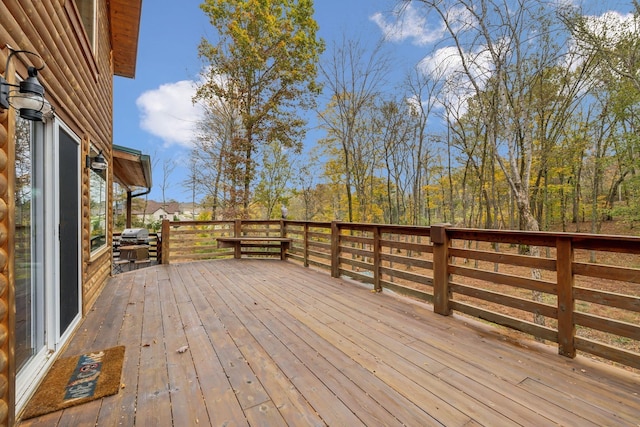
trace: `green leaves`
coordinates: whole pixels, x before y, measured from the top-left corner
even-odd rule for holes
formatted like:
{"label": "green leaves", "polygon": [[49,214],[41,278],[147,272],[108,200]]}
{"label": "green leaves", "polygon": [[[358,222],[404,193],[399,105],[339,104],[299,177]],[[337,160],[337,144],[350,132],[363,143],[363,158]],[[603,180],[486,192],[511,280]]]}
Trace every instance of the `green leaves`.
{"label": "green leaves", "polygon": [[275,143],[287,147],[299,148],[304,137],[306,122],[301,115],[303,111],[314,107],[319,85],[316,81],[318,59],[324,48],[324,44],[317,36],[318,25],[313,18],[313,2],[308,0],[207,0],[201,6],[217,33],[215,41],[203,40],[199,47],[199,54],[207,71],[205,79],[197,91],[196,100],[225,103],[234,108],[242,119],[242,134],[237,137],[245,141],[244,166],[245,175],[242,180],[245,213],[249,205],[249,185],[255,179],[254,155],[260,146]]}

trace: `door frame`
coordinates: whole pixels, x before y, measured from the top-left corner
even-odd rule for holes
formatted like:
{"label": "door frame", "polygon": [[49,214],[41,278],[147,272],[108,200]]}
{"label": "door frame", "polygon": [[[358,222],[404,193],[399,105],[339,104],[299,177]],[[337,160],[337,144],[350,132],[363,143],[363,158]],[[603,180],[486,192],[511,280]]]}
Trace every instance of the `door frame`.
{"label": "door frame", "polygon": [[[82,245],[82,207],[81,203],[82,181],[81,139],[66,125],[56,117],[50,122],[45,123],[43,133],[43,152],[45,160],[43,166],[44,184],[42,190],[44,194],[44,240],[42,249],[44,254],[43,264],[44,296],[44,346],[16,375],[15,401],[17,414],[22,409],[62,348],[76,329],[82,318]],[[60,329],[60,241],[59,228],[60,220],[59,145],[59,134],[62,129],[77,145],[78,154],[77,159],[78,201],[77,225],[78,245],[78,313],[62,335]]]}
{"label": "door frame", "polygon": [[[53,157],[47,157],[53,159],[52,165],[54,169],[51,174],[47,174],[53,187],[49,193],[54,196],[48,198],[52,204],[50,211],[54,215],[48,214],[46,218],[52,218],[51,229],[45,224],[45,229],[54,231],[50,247],[46,248],[48,254],[54,255],[46,258],[51,260],[49,265],[52,280],[46,283],[54,283],[51,296],[55,306],[52,315],[55,326],[52,347],[57,351],[67,340],[76,328],[82,317],[82,215],[81,200],[82,184],[81,139],[63,122],[56,118],[53,127],[54,144],[51,144],[54,151]],[[78,210],[77,215],[77,231],[78,241],[77,260],[78,300],[77,315],[64,332],[61,329],[59,316],[61,307],[60,294],[61,287],[60,280],[60,263],[61,259],[60,236],[60,195],[61,190],[59,181],[60,165],[59,147],[60,145],[59,136],[62,130],[77,144],[77,183],[78,193],[76,194]]]}

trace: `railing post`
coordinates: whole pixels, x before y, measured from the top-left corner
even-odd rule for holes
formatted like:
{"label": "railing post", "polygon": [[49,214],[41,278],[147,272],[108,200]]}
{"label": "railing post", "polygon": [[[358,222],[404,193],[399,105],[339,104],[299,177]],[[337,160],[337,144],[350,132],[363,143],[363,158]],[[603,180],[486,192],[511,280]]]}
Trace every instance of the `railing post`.
{"label": "railing post", "polygon": [[575,300],[573,293],[574,283],[573,265],[574,253],[571,237],[558,237],[556,244],[557,254],[556,262],[558,293],[557,299],[558,309],[558,351],[560,355],[572,358],[576,357],[575,339],[575,324],[574,320]]}
{"label": "railing post", "polygon": [[161,257],[160,264],[170,264],[170,225],[168,219],[163,219],[161,229]]}
{"label": "railing post", "polygon": [[[234,237],[242,237],[242,220],[240,219],[236,219],[234,223]],[[240,242],[237,242],[234,246],[234,258],[236,259],[240,259],[242,253],[241,246]]]}
{"label": "railing post", "polygon": [[434,312],[443,315],[450,315],[451,311],[449,304],[451,293],[449,287],[449,273],[448,269],[449,261],[449,252],[450,240],[447,232],[447,228],[451,224],[440,224],[432,225],[430,229],[430,236],[433,247],[433,278],[434,300]]}
{"label": "railing post", "polygon": [[374,285],[374,292],[381,292],[382,290],[380,274],[381,260],[381,249],[380,226],[373,226],[373,263]]}
{"label": "railing post", "polygon": [[304,224],[303,239],[303,259],[304,265],[305,267],[309,267],[309,252],[308,254],[309,248],[309,224],[306,220]]}
{"label": "railing post", "polygon": [[340,240],[339,236],[340,234],[340,230],[337,221],[332,221],[331,226],[331,276],[335,278],[340,276],[339,268]]}
{"label": "railing post", "polygon": [[[285,218],[281,219],[280,220],[280,237],[282,238],[286,238],[287,236],[286,223],[284,219]],[[281,243],[280,248],[281,261],[282,260],[286,260],[286,252],[285,247],[289,248],[287,247],[285,243]]]}

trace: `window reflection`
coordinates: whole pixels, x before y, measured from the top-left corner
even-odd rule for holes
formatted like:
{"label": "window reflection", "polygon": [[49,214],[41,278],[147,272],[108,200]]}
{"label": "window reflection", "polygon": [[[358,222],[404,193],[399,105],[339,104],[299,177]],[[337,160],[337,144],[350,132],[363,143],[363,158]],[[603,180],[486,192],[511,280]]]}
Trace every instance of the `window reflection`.
{"label": "window reflection", "polygon": [[43,223],[43,179],[41,173],[43,169],[43,124],[38,124],[16,117],[15,138],[15,236],[15,258],[14,262],[15,276],[15,302],[16,306],[15,323],[15,347],[16,369],[20,370],[44,345],[44,291],[42,275]]}
{"label": "window reflection", "polygon": [[[107,191],[106,170],[96,170],[90,169],[90,206],[91,248],[92,252],[106,246],[107,241],[106,237],[107,233],[107,227],[106,223],[107,215]],[[93,157],[98,153],[92,149],[91,157]]]}

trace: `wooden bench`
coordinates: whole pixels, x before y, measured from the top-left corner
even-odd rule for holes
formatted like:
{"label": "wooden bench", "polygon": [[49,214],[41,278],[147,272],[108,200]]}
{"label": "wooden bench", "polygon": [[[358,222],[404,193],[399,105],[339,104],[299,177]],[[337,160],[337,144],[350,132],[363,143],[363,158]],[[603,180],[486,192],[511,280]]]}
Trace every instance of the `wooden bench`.
{"label": "wooden bench", "polygon": [[133,261],[134,267],[136,269],[137,269],[141,266],[146,267],[150,265],[151,261],[149,258],[145,258],[147,259],[138,259]]}
{"label": "wooden bench", "polygon": [[280,251],[280,260],[286,260],[286,253],[292,241],[292,238],[274,237],[257,237],[245,236],[243,237],[217,237],[217,247],[224,248],[234,247],[234,258],[240,259],[242,254],[242,248],[253,247],[267,248],[272,247],[279,247]]}

